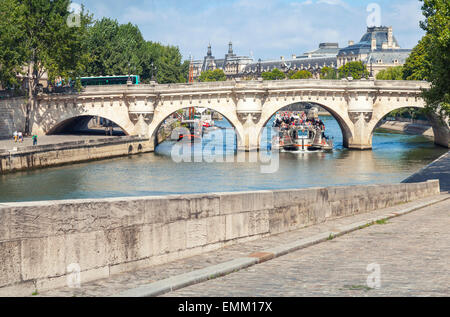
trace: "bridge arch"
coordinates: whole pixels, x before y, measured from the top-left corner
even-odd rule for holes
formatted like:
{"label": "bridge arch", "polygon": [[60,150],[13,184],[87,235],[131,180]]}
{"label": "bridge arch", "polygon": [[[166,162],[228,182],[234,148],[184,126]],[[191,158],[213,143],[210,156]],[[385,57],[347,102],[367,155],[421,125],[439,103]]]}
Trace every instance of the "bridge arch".
{"label": "bridge arch", "polygon": [[353,125],[348,115],[345,104],[341,104],[337,103],[333,105],[327,105],[323,103],[308,101],[310,100],[301,100],[297,101],[283,101],[269,104],[264,106],[263,112],[257,128],[258,130],[258,145],[260,144],[261,138],[263,131],[269,121],[277,112],[286,107],[300,103],[307,103],[316,105],[321,107],[330,113],[333,117],[338,123],[342,133],[343,139],[343,146],[348,147],[350,141],[353,137],[352,129]]}
{"label": "bridge arch", "polygon": [[[428,113],[427,117],[433,130],[434,138],[434,143],[441,146],[446,147],[450,147],[450,129],[448,125],[434,113]],[[371,121],[369,123],[369,128],[370,134],[369,138],[371,142],[373,137],[374,131],[378,126],[381,121],[390,113],[395,110],[407,108],[413,108],[422,109],[426,108],[422,105],[402,105],[388,104],[383,107],[376,107],[374,110]]]}
{"label": "bridge arch", "polygon": [[78,132],[85,131],[87,132],[91,129],[87,128],[89,122],[96,117],[101,117],[99,118],[105,119],[117,125],[122,130],[125,135],[130,135],[122,127],[113,121],[109,119],[100,116],[84,115],[76,116],[66,119],[55,124],[51,129],[46,132],[47,135],[63,133],[68,132]]}
{"label": "bridge arch", "polygon": [[100,117],[109,120],[119,126],[126,135],[135,135],[135,125],[130,120],[127,107],[117,104],[102,107],[102,106],[88,104],[76,105],[69,105],[62,103],[46,104],[42,103],[39,108],[39,111],[34,111],[31,118],[32,132],[43,135],[53,133],[62,127],[80,119],[85,120],[90,117]]}
{"label": "bridge arch", "polygon": [[230,107],[231,109],[212,103],[207,105],[199,105],[195,106],[187,105],[167,106],[161,107],[156,109],[152,120],[149,126],[149,134],[150,140],[154,140],[155,146],[157,145],[156,141],[157,133],[164,121],[169,117],[176,112],[180,110],[187,109],[192,107],[197,108],[203,108],[215,111],[222,115],[225,119],[226,118],[235,130],[236,135],[236,139],[238,148],[242,147],[245,134],[243,127],[237,116],[236,111]]}

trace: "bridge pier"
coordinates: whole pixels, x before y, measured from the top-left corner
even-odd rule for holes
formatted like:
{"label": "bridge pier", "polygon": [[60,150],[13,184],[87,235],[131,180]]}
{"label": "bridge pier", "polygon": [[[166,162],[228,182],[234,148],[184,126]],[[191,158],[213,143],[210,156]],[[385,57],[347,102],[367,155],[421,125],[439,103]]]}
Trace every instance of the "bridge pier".
{"label": "bridge pier", "polygon": [[351,128],[351,136],[346,136],[345,133],[346,133],[343,129],[344,138],[344,146],[350,149],[361,150],[368,150],[372,148],[372,136],[373,130],[370,125],[372,117],[372,111],[360,111],[358,112],[349,112],[349,117],[353,124]]}
{"label": "bridge pier", "polygon": [[434,136],[434,143],[437,145],[442,146],[448,148],[450,148],[450,133],[449,118],[443,118],[445,119],[440,118],[435,114],[430,114],[429,113],[428,118],[432,125]]}

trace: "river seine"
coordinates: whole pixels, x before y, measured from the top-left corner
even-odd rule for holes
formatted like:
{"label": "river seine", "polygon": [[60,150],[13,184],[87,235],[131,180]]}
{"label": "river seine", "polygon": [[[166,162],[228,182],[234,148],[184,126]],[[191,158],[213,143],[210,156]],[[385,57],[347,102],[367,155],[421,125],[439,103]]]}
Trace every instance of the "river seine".
{"label": "river seine", "polygon": [[[238,191],[298,188],[322,186],[366,184],[398,183],[434,160],[448,150],[435,146],[431,140],[421,136],[409,135],[378,130],[373,135],[373,151],[353,151],[342,148],[342,135],[336,120],[331,117],[322,117],[327,129],[326,134],[334,139],[334,151],[299,154],[287,153],[279,153],[279,168],[273,173],[261,173],[261,162],[238,162],[228,163],[186,162],[176,163],[170,155],[174,142],[165,142],[158,146],[155,152],[141,155],[65,166],[4,175],[0,176],[0,202],[113,197]],[[217,124],[226,127],[228,123],[223,121]],[[210,134],[219,133],[223,130],[218,130]],[[227,138],[233,142],[234,136]]]}

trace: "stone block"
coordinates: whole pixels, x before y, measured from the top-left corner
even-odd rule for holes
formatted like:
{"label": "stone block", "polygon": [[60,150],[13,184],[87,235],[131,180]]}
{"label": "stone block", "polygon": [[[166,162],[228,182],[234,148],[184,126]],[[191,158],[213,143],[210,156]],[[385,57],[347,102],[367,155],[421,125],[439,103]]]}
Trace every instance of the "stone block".
{"label": "stone block", "polygon": [[172,223],[168,224],[168,230],[169,248],[169,252],[171,252],[183,250],[186,248],[186,242],[187,238],[186,233],[186,227],[187,221],[179,221]]}
{"label": "stone block", "polygon": [[207,222],[206,217],[202,219],[198,219],[190,220],[186,222],[186,248],[191,248],[206,245],[208,242],[208,237]]}
{"label": "stone block", "polygon": [[220,215],[226,215],[236,213],[269,209],[273,208],[274,204],[273,192],[269,191],[261,191],[259,192],[231,193],[222,193],[218,194],[220,197]]}
{"label": "stone block", "polygon": [[50,237],[27,239],[21,241],[22,257],[21,262],[22,274],[22,278],[24,281],[34,279],[58,276],[65,274],[66,270],[66,247],[65,240],[68,238],[64,236],[52,236]]}
{"label": "stone block", "polygon": [[218,216],[214,217],[208,218],[206,219],[207,233],[207,242],[208,244],[220,242],[225,241],[226,237],[226,216]]}
{"label": "stone block", "polygon": [[255,235],[264,234],[269,232],[269,210],[262,210],[264,211],[259,211],[253,212],[249,214],[249,235]]}
{"label": "stone block", "polygon": [[1,207],[1,203],[0,205],[0,241],[7,240],[11,239],[10,238],[10,229],[11,223],[10,208],[5,207]]}
{"label": "stone block", "polygon": [[106,231],[106,237],[108,257],[109,259],[108,264],[112,265],[124,262],[128,262],[138,260],[150,256],[152,253],[152,241],[149,237],[153,235],[150,231],[151,226],[132,226],[130,227],[118,228]]}
{"label": "stone block", "polygon": [[204,194],[200,194],[198,195],[189,195],[190,203],[190,219],[199,218],[204,218],[219,215],[220,213],[220,197],[216,195]]}
{"label": "stone block", "polygon": [[169,234],[168,225],[164,224],[155,224],[153,225],[152,226],[152,240],[153,254],[156,255],[161,255],[165,254],[169,252]]}
{"label": "stone block", "polygon": [[242,213],[240,214],[234,214],[226,216],[226,240],[230,240],[243,237],[247,237],[249,234],[249,213]]}
{"label": "stone block", "polygon": [[18,239],[14,241],[8,241],[0,242],[0,287],[20,282],[21,280],[21,268],[20,264],[21,258],[21,243]]}

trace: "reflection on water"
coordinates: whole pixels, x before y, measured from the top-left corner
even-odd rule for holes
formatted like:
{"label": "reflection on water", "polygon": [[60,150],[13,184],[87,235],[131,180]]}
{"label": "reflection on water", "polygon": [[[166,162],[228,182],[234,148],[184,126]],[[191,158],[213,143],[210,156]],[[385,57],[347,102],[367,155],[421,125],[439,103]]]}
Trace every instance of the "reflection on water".
{"label": "reflection on water", "polygon": [[[373,139],[373,151],[352,151],[342,148],[342,136],[337,122],[332,117],[323,117],[327,129],[326,134],[334,138],[335,150],[330,153],[321,152],[300,154],[280,153],[280,165],[278,171],[272,174],[261,174],[260,163],[241,162],[227,163],[194,163],[176,163],[169,158],[173,143],[166,142],[157,147],[157,152],[136,156],[18,173],[0,176],[0,202],[14,201],[132,196],[233,191],[294,188],[320,186],[399,182],[443,154],[447,150],[434,146],[429,139],[419,136],[381,132],[375,133]],[[229,133],[225,138],[233,144],[235,136]],[[214,144],[214,139],[212,135],[210,143]],[[221,123],[224,128],[227,123]]]}

